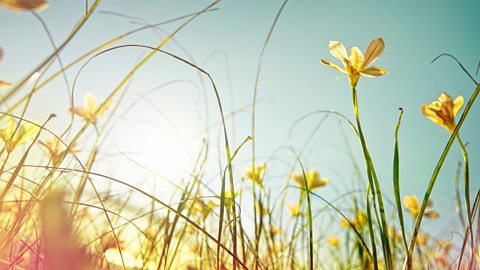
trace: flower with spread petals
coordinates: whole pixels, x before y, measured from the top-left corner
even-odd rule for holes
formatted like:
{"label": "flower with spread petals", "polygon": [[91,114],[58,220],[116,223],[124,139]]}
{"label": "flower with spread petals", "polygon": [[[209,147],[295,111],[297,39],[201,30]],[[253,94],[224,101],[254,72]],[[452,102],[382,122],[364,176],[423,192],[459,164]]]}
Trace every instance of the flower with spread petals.
{"label": "flower with spread petals", "polygon": [[[420,209],[419,203],[417,198],[414,194],[409,196],[405,196],[404,198],[404,202],[405,206],[412,216],[414,219],[418,216]],[[429,210],[429,208],[431,208],[433,204],[431,200],[428,200],[427,205],[426,211],[424,212],[424,216],[431,219],[434,219],[439,217],[439,213],[437,211],[433,210]]]}
{"label": "flower with spread petals", "polygon": [[245,177],[249,180],[250,180],[254,183],[260,185],[262,185],[263,180],[266,167],[266,163],[265,162],[261,164],[257,166],[258,165],[252,165],[246,168],[244,172]]}
{"label": "flower with spread petals", "polygon": [[448,131],[453,132],[456,126],[455,119],[454,119],[462,107],[464,103],[464,98],[461,96],[456,97],[455,100],[452,100],[451,96],[443,92],[442,92],[438,98],[438,100],[431,103],[427,104],[422,107],[422,112],[424,116],[431,120],[435,123],[447,129]]}
{"label": "flower with spread petals", "polygon": [[289,209],[292,216],[294,217],[301,216],[305,215],[305,213],[300,211],[300,205],[299,203],[295,204],[293,204],[289,202],[287,205],[288,209]]}
{"label": "flower with spread petals", "polygon": [[8,9],[15,11],[39,11],[45,9],[48,5],[47,1],[43,0],[0,0],[0,6],[2,6]]}
{"label": "flower with spread petals", "polygon": [[62,144],[60,140],[56,137],[51,137],[53,138],[49,138],[44,141],[40,141],[39,143],[47,149],[50,159],[51,157],[52,163],[57,166],[59,162],[63,156],[69,153],[72,154],[79,152],[78,148],[72,147],[74,148],[62,150]]}
{"label": "flower with spread petals", "polygon": [[[0,80],[0,88],[5,88],[11,86],[11,83],[10,83],[6,81]],[[0,49],[0,61],[2,60],[4,53],[3,49],[1,47]]]}
{"label": "flower with spread petals", "polygon": [[105,105],[101,106],[97,105],[95,96],[93,93],[89,93],[85,96],[84,101],[84,106],[82,107],[75,107],[70,109],[70,112],[83,118],[84,121],[91,121],[94,125],[97,121],[97,118],[105,114],[105,113],[111,105],[111,102],[107,102]]}
{"label": "flower with spread petals", "polygon": [[306,189],[305,182],[305,178],[308,185],[309,190],[313,190],[324,186],[328,184],[329,180],[328,178],[320,178],[320,175],[318,171],[314,169],[313,169],[306,172],[305,173],[305,177],[303,173],[298,174],[294,172],[290,175],[290,178],[294,180],[300,188],[305,189]]}
{"label": "flower with spread petals", "polygon": [[331,41],[329,45],[329,50],[332,55],[339,60],[340,60],[344,67],[341,67],[331,62],[321,58],[322,63],[348,75],[349,80],[352,87],[356,86],[360,76],[369,77],[377,77],[389,73],[386,69],[375,66],[368,66],[371,64],[383,53],[384,47],[384,42],[382,38],[377,38],[372,40],[366,51],[365,56],[358,47],[352,47],[350,51],[350,55],[348,55],[345,47],[340,41]]}
{"label": "flower with spread petals", "polygon": [[25,142],[32,137],[39,131],[39,127],[31,123],[26,122],[22,124],[17,128],[17,127],[12,116],[8,120],[8,126],[0,129],[0,138],[5,144],[6,150],[9,154],[13,151],[15,147]]}

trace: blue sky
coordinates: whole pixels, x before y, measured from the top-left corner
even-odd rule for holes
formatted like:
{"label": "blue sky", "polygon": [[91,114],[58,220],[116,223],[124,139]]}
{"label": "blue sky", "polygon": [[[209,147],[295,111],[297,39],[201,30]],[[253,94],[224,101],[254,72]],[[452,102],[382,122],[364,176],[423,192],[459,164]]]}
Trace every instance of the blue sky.
{"label": "blue sky", "polygon": [[[291,146],[298,151],[323,116],[313,116],[297,125],[289,139],[290,127],[303,115],[318,110],[337,110],[352,119],[351,94],[346,76],[320,64],[319,58],[335,60],[328,52],[329,40],[341,40],[347,48],[358,46],[363,52],[373,38],[382,37],[385,41],[385,51],[376,64],[389,70],[389,75],[374,79],[362,78],[358,84],[360,111],[366,137],[385,193],[391,197],[392,177],[393,137],[399,106],[405,110],[400,136],[402,194],[422,196],[428,180],[449,136],[448,132],[424,118],[420,111],[423,104],[434,101],[442,90],[455,97],[462,94],[467,100],[476,87],[450,58],[442,58],[432,65],[431,60],[441,53],[451,53],[461,60],[467,69],[474,72],[480,57],[478,31],[480,7],[476,1],[403,1],[289,1],[286,6],[265,52],[259,86],[256,143],[258,160],[268,162],[268,186],[274,190],[282,188],[295,157],[281,147]],[[218,167],[217,148],[218,125],[207,134],[203,133],[205,126],[218,122],[219,116],[213,93],[207,81],[203,79],[204,91],[197,72],[162,55],[156,56],[135,75],[120,115],[131,102],[155,87],[174,80],[188,80],[171,85],[151,94],[118,120],[105,144],[102,170],[137,182],[153,179],[118,153],[127,152],[138,161],[169,178],[184,177],[191,165],[204,137],[210,142],[209,180],[216,189]],[[195,61],[210,73],[218,86],[226,112],[237,111],[251,103],[259,54],[269,28],[282,1],[227,1],[219,2],[215,11],[202,15],[178,34],[175,40],[167,45],[166,50]],[[118,12],[156,23],[197,11],[208,5],[211,1],[112,1],[104,0],[90,20],[62,54],[63,63],[67,63],[103,42],[137,27],[139,22],[99,12],[104,11]],[[363,169],[360,147],[345,123],[330,116],[322,125],[301,157],[308,168],[317,168],[332,184],[318,192],[331,200],[351,188],[353,170],[342,135],[343,131],[357,161]],[[38,21],[29,13],[15,13],[0,8],[0,45],[7,53],[0,65],[1,79],[16,81],[51,52],[52,48]],[[76,102],[80,104],[85,93],[91,91],[104,99],[147,50],[130,48],[120,50],[98,57],[81,72],[75,91]],[[28,116],[39,121],[53,112],[59,115],[52,128],[61,130],[68,119],[67,89],[63,80],[58,79],[34,97]],[[437,181],[433,196],[436,209],[440,210],[446,225],[438,227],[439,231],[456,227],[453,215],[453,179],[456,162],[461,160],[460,150],[455,144]],[[84,13],[84,3],[57,0],[39,14],[46,22],[58,45]],[[480,142],[476,141],[479,136],[480,110],[475,104],[461,132],[462,140],[468,142],[474,189],[478,188]],[[238,145],[250,132],[250,108],[246,107],[227,120],[233,145]],[[143,31],[124,40],[120,44],[156,45],[180,23],[164,25],[155,31]],[[248,144],[238,157],[236,174],[238,182],[244,166],[252,154]],[[70,86],[79,67],[66,73]]]}

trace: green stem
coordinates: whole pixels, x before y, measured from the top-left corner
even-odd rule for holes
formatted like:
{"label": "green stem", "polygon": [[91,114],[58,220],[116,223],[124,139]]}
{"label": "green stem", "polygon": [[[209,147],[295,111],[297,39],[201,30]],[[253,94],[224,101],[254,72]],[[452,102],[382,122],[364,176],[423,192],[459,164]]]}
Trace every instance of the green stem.
{"label": "green stem", "polygon": [[[369,184],[372,189],[372,194],[374,198],[378,201],[379,211],[380,209],[381,224],[380,229],[382,244],[386,266],[387,269],[393,269],[391,252],[389,240],[388,235],[388,230],[382,194],[381,193],[380,187],[373,163],[367,147],[361,125],[358,106],[357,91],[354,85],[352,88],[353,106],[357,127],[366,165],[367,173],[369,181]],[[374,262],[375,269],[378,269],[378,262]],[[368,220],[370,224],[373,220]],[[372,234],[374,233],[371,229],[370,232]]]}
{"label": "green stem", "polygon": [[[469,167],[468,154],[466,150],[465,145],[462,141],[458,132],[456,137],[459,144],[461,148],[461,150],[465,165],[464,174],[464,178],[465,198],[465,202],[467,217],[468,224],[467,224],[469,232],[473,232],[472,215],[470,199],[470,188],[469,171]],[[472,257],[474,253],[475,254],[474,248],[474,244],[473,233],[470,233],[470,237],[471,247]]]}

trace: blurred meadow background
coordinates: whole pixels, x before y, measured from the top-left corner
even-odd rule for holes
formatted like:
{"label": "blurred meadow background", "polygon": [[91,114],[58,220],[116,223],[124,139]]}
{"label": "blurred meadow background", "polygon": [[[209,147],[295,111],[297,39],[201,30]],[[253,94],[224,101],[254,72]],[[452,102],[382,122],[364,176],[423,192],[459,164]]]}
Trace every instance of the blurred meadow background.
{"label": "blurred meadow background", "polygon": [[[416,195],[421,204],[431,175],[452,133],[429,120],[422,113],[422,106],[435,100],[443,92],[465,98],[465,105],[478,86],[449,55],[434,59],[444,53],[454,55],[477,82],[480,53],[478,32],[480,6],[478,1],[425,1],[421,2],[339,1],[123,1],[49,1],[45,7],[16,11],[12,6],[43,1],[0,0],[0,47],[4,52],[0,64],[0,79],[13,84],[0,90],[2,135],[12,120],[16,126],[20,117],[49,130],[34,128],[29,138],[8,150],[8,137],[2,149],[0,269],[66,269],[61,258],[69,258],[71,269],[472,269],[478,269],[477,218],[472,221],[474,239],[464,235],[468,226],[464,186],[464,161],[460,146],[454,142],[439,174],[430,198],[438,217],[424,219],[418,232],[429,237],[428,244],[417,244],[410,262],[407,255],[416,219],[405,196]],[[350,85],[347,76],[323,65],[319,59],[333,60],[328,42],[339,40],[349,49],[357,45],[364,54],[370,42],[381,36],[386,47],[375,64],[388,70],[388,74],[377,78],[361,78],[356,86],[363,131],[373,161],[385,204],[389,242],[393,255],[387,255],[383,238],[387,233],[378,216],[367,217],[367,207],[379,207],[366,203],[368,180],[362,146],[346,120],[328,110],[336,111],[355,122]],[[480,175],[480,108],[474,103],[459,132],[468,152],[471,206],[472,212]],[[395,134],[400,106],[404,113],[398,135],[401,209],[406,222],[399,224],[393,177]],[[215,84],[223,110],[230,152],[236,154],[230,165],[226,152],[224,132],[216,94],[206,74],[174,57],[188,61],[209,74]],[[308,196],[301,188],[302,179],[326,180]],[[95,116],[85,117],[84,97],[96,97]],[[372,257],[372,239],[366,224],[375,227],[378,260]],[[162,49],[176,57],[159,52],[142,62],[163,41]],[[84,19],[79,31],[58,51],[59,47]],[[47,142],[55,133],[64,143]],[[232,211],[231,182],[236,192]],[[405,245],[399,236],[402,227],[406,233]],[[104,46],[71,65],[79,58],[100,46]],[[445,242],[453,247],[445,253]],[[256,88],[256,106],[252,110]]]}

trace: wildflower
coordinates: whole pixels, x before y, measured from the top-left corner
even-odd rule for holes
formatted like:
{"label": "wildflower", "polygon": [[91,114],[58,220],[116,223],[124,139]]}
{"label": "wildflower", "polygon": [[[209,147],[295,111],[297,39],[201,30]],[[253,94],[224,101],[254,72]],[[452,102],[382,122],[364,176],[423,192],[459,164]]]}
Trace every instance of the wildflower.
{"label": "wildflower", "polygon": [[416,243],[420,246],[425,246],[427,243],[429,239],[429,235],[425,234],[419,234],[418,236],[417,234]]}
{"label": "wildflower", "polygon": [[2,6],[8,9],[15,11],[39,11],[45,9],[48,5],[47,1],[43,0],[0,0],[0,6]]}
{"label": "wildflower", "polygon": [[[405,196],[404,199],[404,203],[408,211],[409,211],[413,218],[417,217],[419,213],[419,203],[417,198],[414,194],[409,196]],[[437,211],[433,210],[427,210],[433,206],[432,200],[428,200],[426,210],[423,215],[427,217],[427,218],[434,219],[439,217],[439,213]]]}
{"label": "wildflower", "polygon": [[258,166],[256,165],[252,165],[246,168],[244,172],[245,177],[250,180],[254,183],[260,185],[262,185],[263,180],[266,166],[266,163],[264,162]]}
{"label": "wildflower", "polygon": [[208,216],[218,205],[215,201],[211,200],[210,200],[206,203],[202,200],[201,199],[197,199],[193,205],[191,210],[193,214],[195,214],[200,213],[204,221],[207,218]]}
{"label": "wildflower", "polygon": [[99,117],[105,114],[105,113],[111,105],[111,102],[107,102],[104,106],[98,106],[96,102],[96,98],[94,94],[93,93],[89,93],[85,96],[84,101],[84,107],[75,107],[70,109],[70,112],[79,116],[83,118],[84,121],[91,121],[94,125],[97,121],[97,117]]}
{"label": "wildflower", "polygon": [[364,212],[358,211],[356,217],[349,221],[345,219],[341,220],[340,225],[345,228],[351,228],[352,224],[356,229],[359,229],[363,227],[363,226],[367,224],[367,218]]}
{"label": "wildflower", "polygon": [[332,247],[337,248],[338,248],[340,244],[340,240],[335,236],[332,236],[328,238],[328,242]]}
{"label": "wildflower", "polygon": [[61,142],[57,137],[54,137],[47,139],[44,141],[40,141],[39,143],[46,148],[51,159],[53,164],[57,166],[61,159],[61,158],[68,153],[72,153],[71,154],[79,152],[79,150],[74,147],[69,149],[68,148],[62,151]]}
{"label": "wildflower", "polygon": [[[11,86],[11,83],[10,83],[6,81],[0,80],[0,88],[5,88]],[[4,53],[3,49],[1,47],[0,49],[0,61],[2,60]]]}
{"label": "wildflower", "polygon": [[292,216],[295,217],[304,215],[304,213],[300,211],[300,205],[299,203],[295,204],[295,205],[289,202],[287,205],[287,206],[290,211]]}
{"label": "wildflower", "polygon": [[307,184],[308,183],[309,190],[313,190],[317,188],[322,187],[329,183],[329,179],[327,178],[320,178],[320,173],[316,170],[313,169],[306,172],[304,177],[303,173],[298,174],[294,172],[290,175],[290,178],[294,180],[300,188],[305,189],[306,189],[305,182],[305,177],[306,179]]}
{"label": "wildflower", "polygon": [[453,132],[456,126],[455,120],[454,119],[462,107],[464,103],[464,98],[461,96],[456,97],[455,100],[452,100],[451,96],[443,92],[442,92],[438,98],[438,100],[431,103],[427,104],[422,107],[422,112],[424,116],[431,120],[435,123],[447,129],[448,131]]}
{"label": "wildflower", "polygon": [[388,235],[396,242],[401,242],[402,238],[401,234],[395,229],[396,228],[391,226],[389,227],[388,228]]}
{"label": "wildflower", "polygon": [[255,206],[257,215],[262,216],[260,217],[265,217],[268,213],[268,209],[262,204],[258,201],[255,204]]}
{"label": "wildflower", "polygon": [[8,153],[11,153],[15,147],[25,142],[32,137],[39,131],[39,127],[31,123],[27,123],[21,124],[17,129],[12,116],[7,120],[8,122],[8,127],[2,128],[0,130],[0,138],[5,144],[6,149]]}
{"label": "wildflower", "polygon": [[271,225],[269,231],[270,231],[270,235],[273,237],[280,233],[281,231],[278,227]]}
{"label": "wildflower", "polygon": [[361,75],[368,77],[377,77],[388,73],[388,70],[375,66],[367,67],[371,64],[383,53],[384,47],[384,42],[382,38],[377,38],[372,40],[366,51],[364,56],[358,47],[351,47],[350,54],[348,57],[347,54],[346,49],[342,43],[338,41],[330,41],[329,48],[331,54],[336,58],[341,61],[344,67],[341,67],[324,59],[320,59],[322,63],[348,75],[351,86],[355,87]]}

